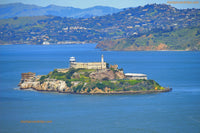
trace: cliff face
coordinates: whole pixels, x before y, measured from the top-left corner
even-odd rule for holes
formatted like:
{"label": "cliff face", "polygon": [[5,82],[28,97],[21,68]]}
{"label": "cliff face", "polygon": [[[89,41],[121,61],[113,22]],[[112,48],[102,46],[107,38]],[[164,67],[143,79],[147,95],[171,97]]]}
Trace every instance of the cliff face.
{"label": "cliff face", "polygon": [[120,79],[124,79],[125,77],[124,73],[122,71],[118,71],[114,72],[113,70],[105,70],[101,71],[102,70],[90,73],[89,77],[92,79],[99,80],[109,80]]}
{"label": "cliff face", "polygon": [[[64,81],[59,80],[55,81],[46,81],[42,83],[40,83],[40,81],[33,80],[31,81],[27,81],[26,83],[26,81],[22,83],[20,83],[20,89],[29,89],[31,88],[38,91],[42,91],[59,92],[74,93],[74,91],[69,87],[67,85]],[[83,89],[79,91],[75,92],[77,93],[84,94],[88,93],[89,94],[101,94],[108,93],[110,92],[110,88],[106,87],[103,90],[98,88],[99,87],[95,87],[95,88],[90,90],[90,92],[87,91],[90,89],[86,88],[84,91]]]}
{"label": "cliff face", "polygon": [[31,88],[39,91],[48,91],[63,92],[67,92],[69,89],[66,84],[65,81],[60,80],[52,81],[46,81],[42,83],[41,82],[36,80],[33,80],[31,81],[20,83],[20,89],[27,89]]}

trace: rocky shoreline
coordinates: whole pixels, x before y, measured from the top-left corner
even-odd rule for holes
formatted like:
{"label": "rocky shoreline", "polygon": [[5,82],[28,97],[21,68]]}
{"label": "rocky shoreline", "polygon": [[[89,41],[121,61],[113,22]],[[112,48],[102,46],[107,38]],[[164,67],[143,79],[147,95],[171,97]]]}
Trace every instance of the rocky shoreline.
{"label": "rocky shoreline", "polygon": [[172,91],[172,88],[166,88],[163,90],[157,90],[141,91],[127,91],[115,92],[98,93],[100,92],[89,93],[85,92],[86,93],[70,92],[61,91],[45,90],[37,90],[32,88],[28,88],[24,89],[25,88],[18,88],[21,90],[37,91],[39,92],[54,93],[70,94],[85,95],[124,95],[122,94],[127,95],[131,94],[129,95],[136,94],[150,94],[159,93],[168,92]]}
{"label": "rocky shoreline", "polygon": [[[156,82],[153,80],[141,79],[133,80],[129,79],[124,75],[123,71],[117,70],[119,69],[113,70],[107,69],[99,71],[94,70],[80,69],[71,69],[67,70],[62,70],[62,72],[58,72],[58,70],[55,70],[47,75],[37,75],[36,77],[35,73],[25,73],[25,76],[30,76],[28,77],[22,78],[19,84],[19,86],[21,90],[32,89],[37,91],[48,92],[68,93],[69,94],[84,94],[88,95],[99,94],[107,94],[111,95],[116,94],[142,94],[155,93],[168,92],[172,90],[171,88],[165,88],[161,86]],[[66,78],[61,80],[60,81],[61,77],[68,77],[69,79]]]}

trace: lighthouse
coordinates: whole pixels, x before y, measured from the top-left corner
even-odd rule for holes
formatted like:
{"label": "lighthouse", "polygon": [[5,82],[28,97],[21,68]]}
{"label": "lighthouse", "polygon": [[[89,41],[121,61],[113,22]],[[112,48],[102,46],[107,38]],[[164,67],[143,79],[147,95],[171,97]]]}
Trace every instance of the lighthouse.
{"label": "lighthouse", "polygon": [[75,57],[70,57],[69,61],[70,63],[70,68],[72,68],[76,61]]}
{"label": "lighthouse", "polygon": [[104,67],[104,58],[102,53],[101,60],[101,69],[105,68]]}

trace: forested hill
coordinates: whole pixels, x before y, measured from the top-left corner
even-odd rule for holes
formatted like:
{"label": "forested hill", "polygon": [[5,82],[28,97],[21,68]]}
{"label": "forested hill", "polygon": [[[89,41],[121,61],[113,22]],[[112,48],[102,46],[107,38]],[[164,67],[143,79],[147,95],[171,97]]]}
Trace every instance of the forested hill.
{"label": "forested hill", "polygon": [[[134,8],[125,9],[120,12],[104,16],[95,17],[87,18],[78,18],[78,19],[53,16],[47,16],[25,17],[16,17],[8,19],[0,19],[0,43],[3,44],[42,44],[46,42],[58,44],[64,43],[79,42],[97,42],[107,40],[112,40],[126,38],[136,35],[140,36],[150,32],[157,29],[168,31],[168,30],[172,31],[177,29],[181,29],[193,26],[200,26],[200,9],[177,9],[168,5],[162,4],[150,4],[152,5],[141,6]],[[136,45],[142,45],[141,43]]]}

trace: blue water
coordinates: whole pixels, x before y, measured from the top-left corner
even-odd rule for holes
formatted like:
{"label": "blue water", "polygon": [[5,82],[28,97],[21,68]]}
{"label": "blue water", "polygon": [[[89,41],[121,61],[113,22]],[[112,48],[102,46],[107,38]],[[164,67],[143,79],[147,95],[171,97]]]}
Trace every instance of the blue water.
{"label": "blue water", "polygon": [[[51,45],[47,46],[33,45],[14,45],[0,46],[0,133],[23,133],[21,132],[36,133],[50,132],[62,133],[128,133],[126,132],[135,133],[200,133],[200,52],[172,52],[168,51],[158,52],[144,52],[146,51],[135,52],[103,51],[96,49],[94,44],[86,45]],[[123,68],[125,72],[130,72],[143,73],[147,74],[149,79],[153,79],[163,86],[173,88],[172,92],[156,94],[134,95],[76,95],[68,94],[46,93],[31,91],[24,91],[16,89],[21,77],[21,72],[36,72],[38,75],[47,74],[55,68],[65,68],[69,66],[68,58],[75,55],[77,61],[86,62],[99,61],[103,53],[105,61],[111,64],[118,64],[120,68]],[[52,121],[52,123],[21,123],[22,120],[34,121],[35,120]]]}

